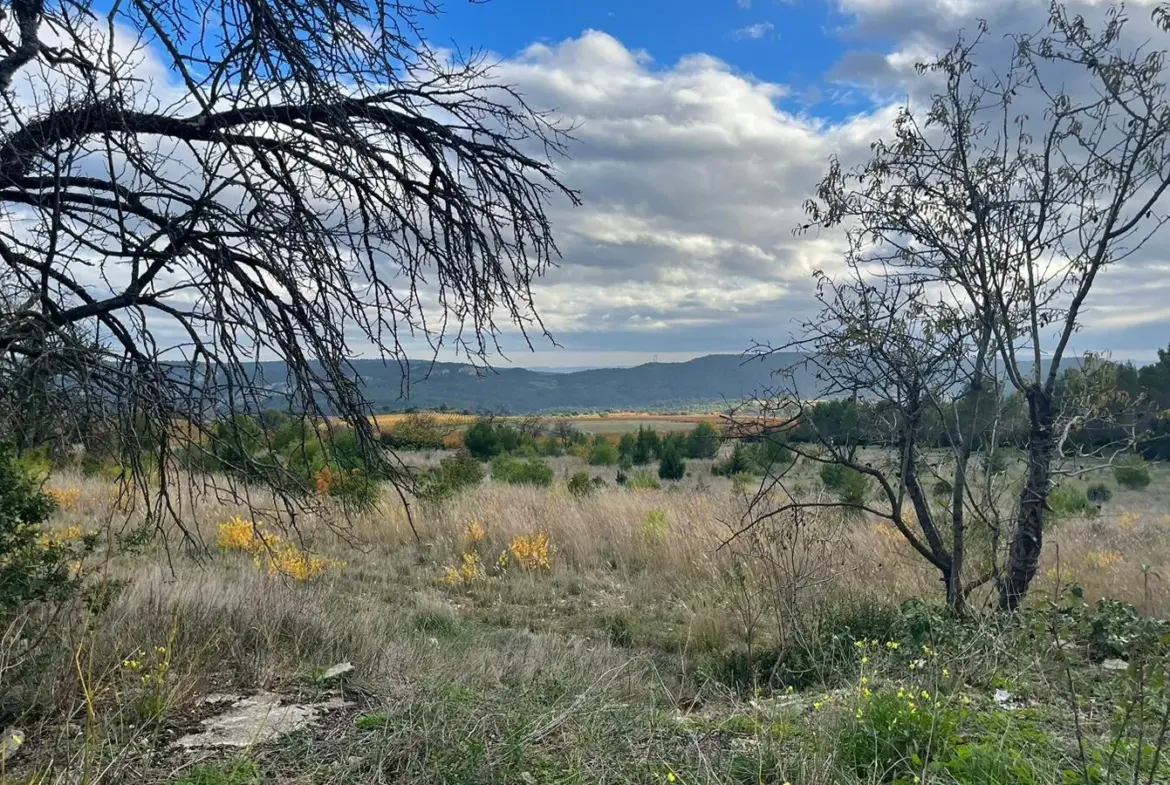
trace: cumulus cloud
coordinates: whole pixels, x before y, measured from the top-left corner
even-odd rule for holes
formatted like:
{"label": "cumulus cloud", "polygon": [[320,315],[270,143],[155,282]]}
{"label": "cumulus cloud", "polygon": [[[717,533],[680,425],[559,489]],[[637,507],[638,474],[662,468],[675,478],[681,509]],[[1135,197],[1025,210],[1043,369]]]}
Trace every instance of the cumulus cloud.
{"label": "cumulus cloud", "polygon": [[[833,154],[847,164],[864,160],[872,140],[889,135],[897,106],[907,99],[921,107],[932,85],[914,73],[914,63],[950,47],[959,28],[974,32],[978,18],[987,18],[992,29],[984,51],[991,60],[1008,57],[1012,45],[1003,32],[1039,30],[1046,18],[1047,3],[1017,0],[974,3],[961,0],[840,0],[849,25],[838,33],[853,47],[829,76],[829,85],[861,86],[870,98],[858,114],[834,121],[784,110],[785,86],[753,78],[710,56],[698,54],[661,64],[604,32],[590,31],[553,45],[536,44],[503,64],[501,76],[520,87],[537,105],[555,106],[580,129],[573,159],[563,165],[567,180],[582,190],[585,206],[555,214],[565,260],[539,287],[537,304],[559,343],[582,350],[739,351],[753,339],[786,340],[794,319],[812,314],[811,272],[839,266],[842,247],[838,237],[792,234],[804,217],[802,207]],[[1144,256],[1113,267],[1102,276],[1074,348],[1088,350],[1114,348],[1140,360],[1165,342],[1170,322],[1164,295],[1148,285],[1169,268],[1153,245]],[[1146,10],[1133,10],[1131,23],[1136,37],[1155,37]],[[1099,20],[1106,8],[1092,3],[1078,9]]]}

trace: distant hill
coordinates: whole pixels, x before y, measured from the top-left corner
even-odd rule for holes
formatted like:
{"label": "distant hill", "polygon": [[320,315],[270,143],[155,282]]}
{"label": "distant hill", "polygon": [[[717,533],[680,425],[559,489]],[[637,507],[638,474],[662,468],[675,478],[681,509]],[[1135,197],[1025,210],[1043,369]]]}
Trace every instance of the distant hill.
{"label": "distant hill", "polygon": [[[774,370],[800,360],[800,354],[778,354],[764,361],[728,354],[708,355],[684,362],[643,364],[635,367],[596,369],[556,373],[519,368],[479,369],[460,363],[411,363],[409,386],[403,384],[403,374],[397,364],[358,360],[353,362],[365,393],[376,411],[400,411],[412,407],[432,409],[444,406],[459,410],[514,414],[609,410],[656,411],[690,409],[704,405],[721,407],[741,400],[770,384]],[[282,363],[261,363],[261,376],[274,386],[286,377]],[[802,388],[815,389],[809,378],[800,382]]]}
{"label": "distant hill", "polygon": [[[377,412],[441,408],[501,414],[529,414],[617,410],[657,412],[725,408],[778,383],[776,370],[798,365],[804,356],[798,353],[777,353],[763,360],[728,354],[713,354],[682,362],[649,363],[633,367],[579,370],[563,372],[518,368],[479,369],[467,364],[414,362],[409,367],[409,384],[405,384],[399,365],[373,360],[353,361],[365,395]],[[804,367],[798,367],[794,381],[801,396],[814,399],[822,394],[822,388]],[[260,374],[269,387],[278,390],[287,373],[282,362],[260,363]],[[276,395],[266,404],[278,408],[285,403]],[[1080,363],[1071,358],[1069,368]],[[1022,369],[1026,374],[1031,367],[1027,364]]]}

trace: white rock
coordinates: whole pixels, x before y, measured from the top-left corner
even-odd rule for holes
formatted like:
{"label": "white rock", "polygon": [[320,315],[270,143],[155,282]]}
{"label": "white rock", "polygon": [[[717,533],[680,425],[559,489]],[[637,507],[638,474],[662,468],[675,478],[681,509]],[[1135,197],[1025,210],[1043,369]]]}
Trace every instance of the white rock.
{"label": "white rock", "polygon": [[187,748],[245,747],[274,740],[281,736],[312,724],[321,714],[351,705],[347,702],[337,699],[315,704],[282,704],[279,696],[271,693],[262,692],[256,695],[238,700],[225,712],[202,722],[204,730],[184,736],[175,742],[177,746]]}
{"label": "white rock", "polygon": [[1114,658],[1104,660],[1101,664],[1101,667],[1106,670],[1113,671],[1123,671],[1128,668],[1128,664],[1126,661]]}
{"label": "white rock", "polygon": [[331,680],[352,672],[354,668],[353,664],[349,661],[333,665],[324,672],[321,677],[322,680]]}

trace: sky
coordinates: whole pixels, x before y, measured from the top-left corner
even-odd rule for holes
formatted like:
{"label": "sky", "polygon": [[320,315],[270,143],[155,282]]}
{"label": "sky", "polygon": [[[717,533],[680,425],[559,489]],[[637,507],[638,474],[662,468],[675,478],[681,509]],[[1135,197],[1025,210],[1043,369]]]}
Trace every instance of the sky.
{"label": "sky", "polygon": [[[912,64],[946,47],[983,17],[992,26],[991,57],[1006,55],[1001,34],[1040,29],[1048,3],[1025,0],[659,0],[595,1],[495,0],[478,3],[445,0],[440,17],[425,24],[426,37],[437,47],[479,48],[499,60],[497,76],[518,87],[534,105],[557,111],[577,125],[576,142],[561,167],[566,183],[581,190],[582,207],[553,206],[552,216],[563,259],[536,287],[536,306],[559,347],[538,336],[534,351],[508,352],[509,362],[524,366],[630,365],[653,360],[678,360],[713,352],[741,352],[757,341],[783,343],[793,335],[799,320],[812,314],[812,272],[839,261],[840,247],[823,235],[792,235],[803,216],[801,207],[834,154],[846,161],[861,161],[873,140],[889,133],[895,108],[926,90]],[[1116,358],[1146,361],[1170,341],[1170,263],[1156,249],[1111,270],[1100,279],[1073,350],[1110,352]],[[1136,36],[1165,36],[1149,24],[1149,5],[1130,4],[1131,28]],[[1100,4],[1087,3],[1082,8],[1099,13]]]}
{"label": "sky", "polygon": [[[814,271],[841,271],[843,244],[837,235],[793,231],[807,220],[803,207],[835,156],[847,167],[867,160],[874,141],[890,135],[895,115],[906,104],[920,112],[936,85],[916,72],[915,63],[939,54],[984,19],[991,31],[979,53],[982,63],[1006,63],[1013,49],[1007,34],[1041,30],[1048,16],[1046,0],[559,0],[442,0],[441,14],[424,20],[422,31],[432,48],[481,52],[495,64],[494,77],[521,92],[532,108],[547,110],[574,129],[568,157],[557,161],[561,181],[580,192],[581,206],[555,199],[547,210],[561,254],[559,264],[534,285],[535,306],[551,338],[532,332],[532,349],[514,333],[503,336],[504,355],[492,364],[537,367],[627,366],[650,361],[678,361],[709,353],[741,353],[758,343],[785,344],[816,311]],[[1108,351],[1115,359],[1152,360],[1170,337],[1170,248],[1162,235],[1097,278],[1071,351]],[[133,71],[149,101],[186,93],[162,51],[148,43]],[[1170,49],[1170,37],[1149,20],[1154,0],[1137,0],[1128,4],[1127,42]],[[1070,10],[1099,23],[1107,5],[1103,0],[1067,0]],[[1082,69],[1062,73],[1074,95],[1090,88]],[[411,359],[431,359],[431,346],[406,340]],[[1021,113],[1043,114],[1038,104],[1018,99]],[[363,356],[377,356],[372,347],[354,346]],[[443,350],[440,360],[463,359]]]}

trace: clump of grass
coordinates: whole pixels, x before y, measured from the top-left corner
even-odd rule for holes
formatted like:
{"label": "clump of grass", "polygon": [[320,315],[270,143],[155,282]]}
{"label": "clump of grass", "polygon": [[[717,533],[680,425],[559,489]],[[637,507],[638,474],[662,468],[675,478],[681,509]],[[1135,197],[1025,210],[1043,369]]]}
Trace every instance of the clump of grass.
{"label": "clump of grass", "polygon": [[193,766],[190,770],[171,781],[173,785],[254,785],[259,782],[259,770],[254,762],[246,759],[237,759],[220,763],[200,764]]}

